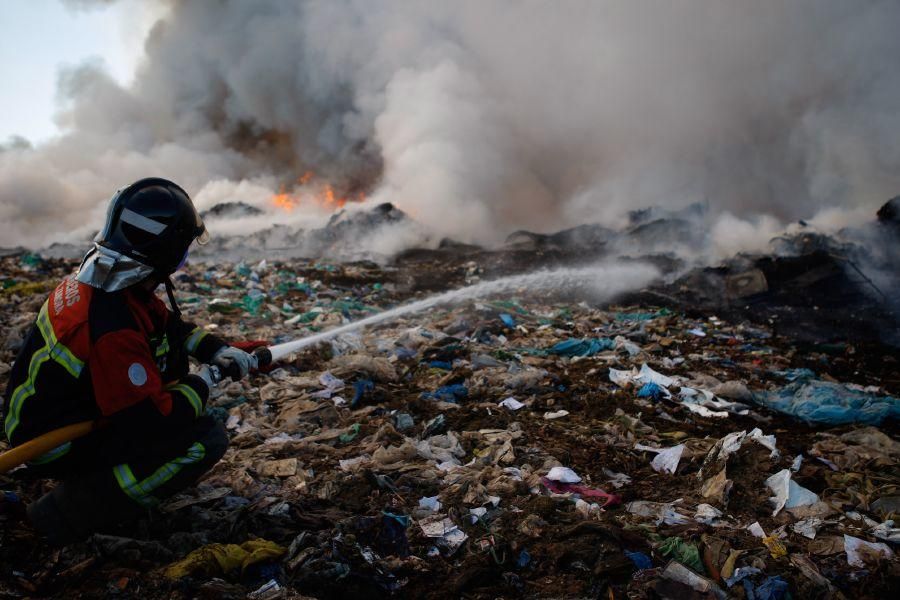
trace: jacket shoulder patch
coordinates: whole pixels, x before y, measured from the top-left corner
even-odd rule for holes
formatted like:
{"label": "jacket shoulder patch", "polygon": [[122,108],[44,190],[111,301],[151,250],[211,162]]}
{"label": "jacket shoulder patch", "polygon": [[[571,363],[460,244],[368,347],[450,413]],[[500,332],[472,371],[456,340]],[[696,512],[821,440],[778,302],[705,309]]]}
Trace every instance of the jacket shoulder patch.
{"label": "jacket shoulder patch", "polygon": [[143,386],[148,381],[148,375],[144,366],[136,362],[130,365],[128,369],[128,377],[130,382],[137,387]]}

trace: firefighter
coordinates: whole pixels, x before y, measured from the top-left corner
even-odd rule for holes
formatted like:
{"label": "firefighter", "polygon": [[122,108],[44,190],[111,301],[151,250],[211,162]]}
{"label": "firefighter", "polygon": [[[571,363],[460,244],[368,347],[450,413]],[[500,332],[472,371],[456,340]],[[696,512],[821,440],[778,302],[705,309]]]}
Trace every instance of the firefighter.
{"label": "firefighter", "polygon": [[[58,479],[61,483],[28,507],[28,518],[34,528],[56,544],[66,544],[117,523],[133,520],[163,499],[191,485],[223,456],[229,440],[223,426],[204,414],[206,401],[221,369],[245,375],[255,365],[253,357],[180,318],[170,277],[185,261],[191,242],[205,243],[209,236],[187,193],[175,183],[161,178],[145,178],[117,191],[109,203],[105,225],[76,273],[63,279],[43,304],[10,373],[3,427],[12,447],[57,428],[85,420],[97,420],[102,425],[86,436],[61,445],[31,462],[27,469],[37,477]],[[171,310],[154,292],[161,285],[165,285]],[[189,373],[188,355],[202,364],[196,374]]]}

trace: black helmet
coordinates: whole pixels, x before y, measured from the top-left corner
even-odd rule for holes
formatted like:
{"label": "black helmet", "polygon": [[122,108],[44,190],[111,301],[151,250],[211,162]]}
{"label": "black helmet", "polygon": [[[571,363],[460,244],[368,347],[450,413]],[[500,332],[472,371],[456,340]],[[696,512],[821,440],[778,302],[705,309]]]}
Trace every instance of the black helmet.
{"label": "black helmet", "polygon": [[110,201],[105,226],[94,240],[99,246],[122,254],[152,268],[158,275],[167,276],[177,270],[184,258],[190,245],[195,240],[204,245],[208,239],[208,233],[188,194],[179,186],[171,181],[160,178],[145,178],[118,190]]}

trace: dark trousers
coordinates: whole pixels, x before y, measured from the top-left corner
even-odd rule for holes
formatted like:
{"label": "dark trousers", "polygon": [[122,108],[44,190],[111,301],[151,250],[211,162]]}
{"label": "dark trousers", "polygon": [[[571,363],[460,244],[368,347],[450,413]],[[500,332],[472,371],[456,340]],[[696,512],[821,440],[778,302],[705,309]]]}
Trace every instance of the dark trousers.
{"label": "dark trousers", "polygon": [[228,437],[223,426],[210,417],[202,416],[180,430],[166,431],[164,436],[151,437],[111,426],[74,441],[66,454],[46,464],[29,467],[35,476],[59,479],[61,484],[28,507],[29,518],[36,529],[47,536],[53,543],[64,544],[79,540],[108,526],[135,519],[160,501],[192,485],[223,456],[228,444]]}

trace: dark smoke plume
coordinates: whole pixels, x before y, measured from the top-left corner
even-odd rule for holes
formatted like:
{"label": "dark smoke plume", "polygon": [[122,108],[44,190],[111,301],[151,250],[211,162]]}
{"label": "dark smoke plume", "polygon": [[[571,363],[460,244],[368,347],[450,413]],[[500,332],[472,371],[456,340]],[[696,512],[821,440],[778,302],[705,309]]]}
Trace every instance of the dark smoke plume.
{"label": "dark smoke plume", "polygon": [[[82,238],[100,222],[105,200],[120,185],[152,173],[180,181],[204,207],[223,200],[244,200],[286,218],[269,204],[281,184],[290,187],[308,170],[342,190],[365,192],[373,202],[390,201],[436,230],[459,239],[491,242],[520,227],[545,230],[587,222],[617,223],[628,209],[652,205],[676,207],[703,200],[717,216],[713,236],[727,246],[751,246],[789,220],[819,214],[819,223],[846,224],[900,191],[900,35],[900,4],[894,0],[760,0],[753,2],[506,2],[479,0],[448,2],[223,0],[168,2],[145,42],[145,56],[129,86],[122,87],[93,63],[69,70],[59,78],[61,137],[32,148],[16,139],[0,147],[0,235],[3,244],[37,246],[56,239]],[[68,1],[81,9],[108,2]]]}

